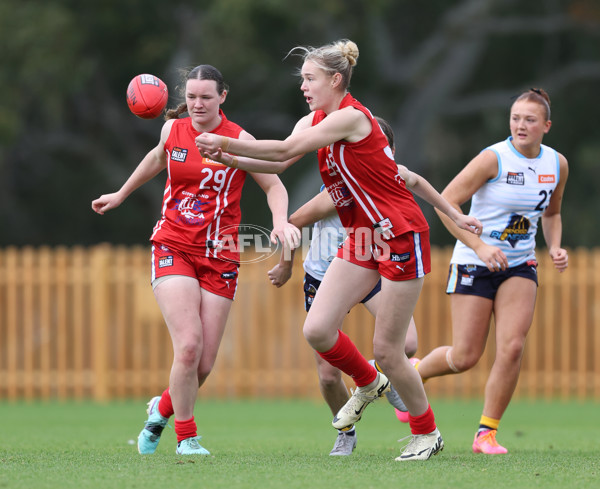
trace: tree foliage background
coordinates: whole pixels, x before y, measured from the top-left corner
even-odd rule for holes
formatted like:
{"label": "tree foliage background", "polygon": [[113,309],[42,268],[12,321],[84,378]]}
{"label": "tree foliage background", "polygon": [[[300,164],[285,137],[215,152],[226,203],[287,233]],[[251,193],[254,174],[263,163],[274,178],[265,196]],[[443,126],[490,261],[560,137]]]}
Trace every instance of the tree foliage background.
{"label": "tree foliage background", "polygon": [[[600,180],[600,3],[596,0],[547,0],[541,3],[512,0],[317,0],[126,0],[3,0],[0,4],[0,39],[2,66],[0,73],[0,246],[114,243],[146,243],[160,210],[165,174],[159,176],[132,194],[121,207],[101,217],[91,212],[91,200],[119,188],[148,150],[157,144],[162,120],[146,121],[135,118],[126,108],[125,91],[130,79],[138,73],[154,73],[170,86],[170,107],[180,102],[181,70],[206,62],[220,68],[231,88],[223,110],[257,138],[285,138],[307,109],[295,74],[299,59],[285,56],[294,45],[319,45],[346,37],[358,43],[360,55],[351,86],[353,95],[392,124],[396,134],[397,160],[425,177],[440,191],[479,150],[508,136],[508,114],[513,98],[530,87],[544,87],[551,95],[553,128],[543,141],[565,155],[570,163],[570,175],[563,205],[564,244],[569,247],[600,245],[599,215],[600,196],[595,184]],[[290,194],[290,213],[318,191],[319,179],[314,156],[308,155],[281,176]],[[270,217],[263,193],[249,178],[243,200],[243,222],[270,226]],[[431,226],[433,245],[453,242],[427,203],[422,205]]]}

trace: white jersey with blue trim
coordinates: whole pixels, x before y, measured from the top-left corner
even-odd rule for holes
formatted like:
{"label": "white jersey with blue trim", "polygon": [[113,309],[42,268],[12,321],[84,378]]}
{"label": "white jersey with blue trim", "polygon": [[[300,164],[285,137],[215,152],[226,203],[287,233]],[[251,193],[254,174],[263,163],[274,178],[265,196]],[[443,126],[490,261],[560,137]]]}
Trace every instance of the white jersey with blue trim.
{"label": "white jersey with blue trim", "polygon": [[[338,250],[346,238],[346,232],[338,215],[334,214],[315,223],[313,227],[313,232],[309,249],[303,264],[305,272],[320,281],[322,281],[326,271]],[[326,186],[322,185],[320,191],[324,190]]]}
{"label": "white jersey with blue trim", "polygon": [[346,238],[346,232],[337,214],[321,220],[314,224],[311,242],[308,252],[303,264],[305,272],[317,279],[322,281],[326,271],[334,257],[336,256],[339,248],[343,243]]}
{"label": "white jersey with blue trim", "polygon": [[[513,267],[535,258],[535,238],[539,219],[548,205],[550,198],[560,179],[558,152],[547,146],[541,145],[540,154],[535,158],[527,158],[516,150],[512,143],[512,136],[485,149],[495,152],[498,162],[498,173],[496,177],[486,182],[472,197],[469,215],[474,216],[480,220],[483,226],[481,238],[485,243],[500,248],[507,257],[509,267]],[[452,264],[469,264],[486,266],[473,250],[458,240],[451,259]]]}

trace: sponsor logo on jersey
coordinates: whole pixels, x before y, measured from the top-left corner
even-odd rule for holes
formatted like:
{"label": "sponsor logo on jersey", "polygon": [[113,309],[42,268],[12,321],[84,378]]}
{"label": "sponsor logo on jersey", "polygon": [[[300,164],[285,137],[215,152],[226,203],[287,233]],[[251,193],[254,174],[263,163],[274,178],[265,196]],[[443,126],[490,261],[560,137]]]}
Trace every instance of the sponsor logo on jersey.
{"label": "sponsor logo on jersey", "polygon": [[163,257],[159,259],[159,268],[161,268],[173,266],[173,257],[172,255],[168,255],[170,256]]}
{"label": "sponsor logo on jersey", "polygon": [[389,218],[386,218],[374,224],[373,223],[373,228],[379,233],[381,234],[384,239],[389,239],[396,236],[395,235],[392,230],[393,228],[393,224]]}
{"label": "sponsor logo on jersey", "polygon": [[508,242],[513,248],[516,246],[519,241],[525,241],[530,239],[529,229],[531,224],[529,219],[527,217],[516,214],[512,214],[509,218],[508,226],[502,231],[492,231],[490,234],[491,237],[499,240]]}
{"label": "sponsor logo on jersey", "polygon": [[538,176],[538,182],[541,183],[555,183],[555,175],[553,174],[544,174]]}
{"label": "sponsor logo on jersey", "polygon": [[186,148],[174,147],[171,152],[171,160],[184,163],[187,157],[188,151]]}
{"label": "sponsor logo on jersey", "polygon": [[524,185],[525,181],[523,172],[508,172],[507,177],[507,184],[514,185]]}
{"label": "sponsor logo on jersey", "polygon": [[222,250],[224,246],[224,241],[222,240],[214,240],[208,239],[210,240],[206,240],[206,247],[210,249]]}
{"label": "sponsor logo on jersey", "polygon": [[221,163],[205,157],[203,157],[203,163],[207,165],[221,167],[227,169],[229,168],[225,165]]}

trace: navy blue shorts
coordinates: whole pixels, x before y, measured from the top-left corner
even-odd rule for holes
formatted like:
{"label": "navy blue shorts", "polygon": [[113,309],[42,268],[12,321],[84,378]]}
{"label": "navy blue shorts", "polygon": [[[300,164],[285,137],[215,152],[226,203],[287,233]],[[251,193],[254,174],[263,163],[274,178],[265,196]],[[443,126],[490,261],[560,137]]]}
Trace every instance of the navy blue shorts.
{"label": "navy blue shorts", "polygon": [[[315,278],[309,274],[305,272],[304,282],[305,306],[306,311],[308,312],[311,306],[317,291],[321,283],[321,281]],[[365,303],[381,290],[381,278],[372,290],[360,303]]]}
{"label": "navy blue shorts", "polygon": [[537,261],[530,260],[525,263],[503,270],[491,272],[487,267],[476,265],[464,265],[450,264],[446,293],[450,294],[454,293],[479,296],[494,300],[498,289],[504,281],[512,277],[523,277],[531,280],[538,284],[537,273]]}

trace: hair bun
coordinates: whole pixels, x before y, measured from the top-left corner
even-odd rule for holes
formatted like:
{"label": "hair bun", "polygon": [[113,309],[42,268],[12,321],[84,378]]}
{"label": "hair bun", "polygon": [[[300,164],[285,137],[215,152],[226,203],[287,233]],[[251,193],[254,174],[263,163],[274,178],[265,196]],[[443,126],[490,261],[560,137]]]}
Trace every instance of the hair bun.
{"label": "hair bun", "polygon": [[350,66],[355,66],[359,55],[359,51],[357,45],[353,41],[349,40],[338,41],[338,45],[341,51],[343,56],[349,61]]}
{"label": "hair bun", "polygon": [[533,92],[540,96],[547,102],[549,106],[551,105],[550,98],[546,91],[544,89],[538,88],[530,88],[530,92]]}

